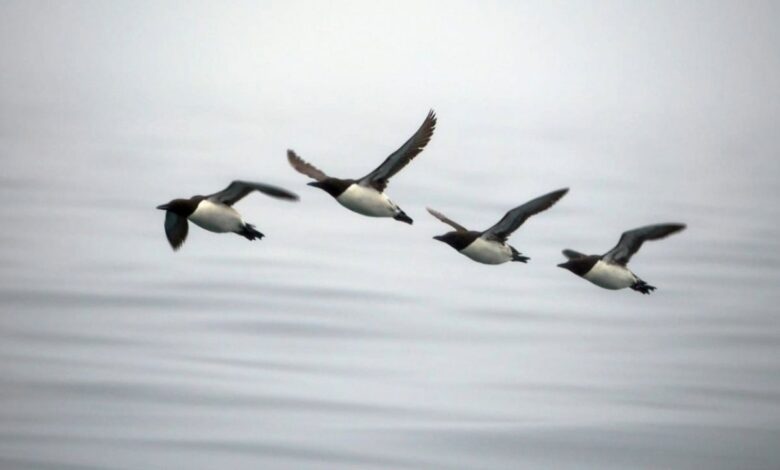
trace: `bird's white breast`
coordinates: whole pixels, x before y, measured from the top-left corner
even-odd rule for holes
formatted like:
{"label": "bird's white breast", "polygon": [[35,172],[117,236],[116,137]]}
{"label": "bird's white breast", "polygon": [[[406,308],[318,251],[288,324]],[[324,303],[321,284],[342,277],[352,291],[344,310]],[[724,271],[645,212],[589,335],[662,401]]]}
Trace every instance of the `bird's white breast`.
{"label": "bird's white breast", "polygon": [[378,217],[394,217],[399,211],[398,207],[383,193],[381,193],[375,189],[357,184],[352,184],[340,195],[336,198],[339,203],[345,207],[353,211],[367,216]]}
{"label": "bird's white breast", "polygon": [[196,209],[188,218],[191,221],[200,227],[210,231],[219,233],[240,231],[243,227],[244,223],[239,213],[232,207],[207,200],[202,200],[199,204]]}
{"label": "bird's white breast", "polygon": [[512,260],[512,252],[508,245],[496,241],[488,240],[478,237],[470,244],[459,252],[475,261],[486,264],[499,264]]}
{"label": "bird's white breast", "polygon": [[637,277],[628,269],[619,265],[609,263],[599,260],[583,277],[593,283],[603,288],[616,290],[632,286],[637,281]]}

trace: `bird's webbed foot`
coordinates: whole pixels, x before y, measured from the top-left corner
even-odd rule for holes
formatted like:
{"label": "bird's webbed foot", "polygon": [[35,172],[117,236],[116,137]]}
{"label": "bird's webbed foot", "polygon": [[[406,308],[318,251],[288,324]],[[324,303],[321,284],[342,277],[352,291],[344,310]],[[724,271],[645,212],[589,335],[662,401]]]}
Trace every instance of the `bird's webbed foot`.
{"label": "bird's webbed foot", "polygon": [[643,294],[649,294],[656,289],[656,287],[648,284],[644,281],[640,280],[634,283],[630,288]]}

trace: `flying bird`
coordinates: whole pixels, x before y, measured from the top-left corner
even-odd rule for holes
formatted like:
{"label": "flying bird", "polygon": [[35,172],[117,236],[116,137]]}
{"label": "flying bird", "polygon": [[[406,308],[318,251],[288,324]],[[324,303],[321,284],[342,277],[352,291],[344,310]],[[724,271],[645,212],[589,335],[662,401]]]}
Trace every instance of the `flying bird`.
{"label": "flying bird", "polygon": [[315,180],[307,185],[322,189],[336,199],[340,204],[348,209],[363,215],[373,217],[391,217],[396,220],[407,223],[412,225],[413,220],[384,193],[390,179],[403,168],[423,150],[430,140],[434,132],[437,119],[432,109],[418,130],[398,149],[385,159],[386,160],[368,175],[355,179],[342,179],[329,176],[319,169],[301,158],[292,149],[287,152],[288,161],[295,170]]}
{"label": "flying bird", "polygon": [[255,229],[254,225],[244,222],[241,216],[232,206],[254,190],[276,198],[294,201],[299,200],[297,195],[284,189],[274,186],[261,183],[242,181],[232,181],[228,187],[221,191],[207,196],[198,195],[187,199],[175,199],[156,208],[166,211],[165,226],[166,235],[173,250],[178,250],[184,242],[188,233],[188,220],[206,230],[217,233],[233,232],[250,240],[261,239],[264,235]]}
{"label": "flying bird", "polygon": [[637,252],[645,241],[662,239],[685,228],[686,224],[676,223],[668,223],[645,226],[624,232],[616,246],[603,255],[587,255],[568,249],[561,251],[568,261],[557,266],[566,269],[600,287],[613,290],[622,289],[628,287],[643,294],[648,294],[657,288],[646,283],[627,268],[627,264],[632,256]]}
{"label": "flying bird", "polygon": [[569,191],[567,187],[536,198],[507,212],[503,218],[493,226],[482,232],[469,230],[435,210],[428,208],[429,213],[455,230],[433,238],[449,245],[459,252],[475,261],[485,264],[500,264],[510,261],[517,261],[525,263],[531,258],[524,256],[513,247],[505,243],[510,235],[516,230],[530,217],[551,207]]}

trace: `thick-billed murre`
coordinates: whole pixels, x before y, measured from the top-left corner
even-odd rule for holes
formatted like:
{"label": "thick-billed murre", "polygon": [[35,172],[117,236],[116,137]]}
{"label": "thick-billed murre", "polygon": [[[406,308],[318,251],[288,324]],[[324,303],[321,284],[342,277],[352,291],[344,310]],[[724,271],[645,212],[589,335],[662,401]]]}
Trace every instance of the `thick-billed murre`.
{"label": "thick-billed murre", "polygon": [[296,201],[299,197],[290,191],[274,186],[261,183],[241,181],[233,181],[228,187],[221,191],[207,196],[194,196],[188,199],[175,199],[166,204],[159,205],[157,209],[166,210],[165,227],[166,235],[171,246],[174,250],[178,250],[184,242],[188,233],[188,220],[209,231],[218,233],[233,232],[252,240],[264,237],[262,233],[256,230],[254,226],[244,222],[241,215],[231,206],[255,190],[276,198]]}
{"label": "thick-billed murre", "polygon": [[388,157],[382,164],[366,176],[356,179],[345,179],[330,177],[320,170],[302,159],[292,149],[287,152],[288,160],[292,167],[299,172],[315,180],[307,185],[320,188],[332,196],[343,206],[362,215],[374,217],[390,217],[409,224],[413,221],[400,207],[390,200],[384,192],[390,179],[420,153],[430,140],[435,129],[436,121],[435,113],[432,109],[420,127],[410,139]]}
{"label": "thick-billed murre", "polygon": [[648,284],[633,273],[626,266],[632,255],[636,253],[645,241],[661,239],[684,229],[686,225],[678,223],[666,223],[646,226],[624,232],[616,246],[603,255],[586,255],[570,249],[563,250],[563,254],[568,258],[567,262],[557,265],[603,288],[615,290],[628,287],[644,294],[648,294],[657,288]]}
{"label": "thick-billed murre", "polygon": [[512,233],[516,230],[530,217],[551,207],[569,191],[567,187],[536,198],[507,212],[503,218],[493,226],[482,232],[469,230],[440,213],[430,208],[427,209],[432,215],[448,225],[452,226],[455,230],[433,238],[448,244],[459,252],[475,261],[485,264],[500,264],[510,261],[517,261],[525,263],[531,258],[524,256],[513,247],[507,244],[506,241]]}

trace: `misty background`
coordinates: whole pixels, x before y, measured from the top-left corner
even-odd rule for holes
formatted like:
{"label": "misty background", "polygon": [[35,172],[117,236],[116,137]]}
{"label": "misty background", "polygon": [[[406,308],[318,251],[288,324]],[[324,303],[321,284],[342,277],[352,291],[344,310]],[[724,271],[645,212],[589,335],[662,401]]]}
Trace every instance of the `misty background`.
{"label": "misty background", "polygon": [[[780,457],[780,358],[778,200],[780,96],[779,5],[773,2],[96,2],[0,1],[0,466],[11,469],[326,468],[775,468]],[[288,147],[332,175],[355,178],[369,172],[416,130],[431,107],[440,116],[436,132],[424,152],[392,180],[387,192],[415,221],[414,226],[351,214],[289,167],[284,154]],[[291,188],[303,199],[296,205],[252,194],[235,207],[267,237],[254,244],[233,234],[215,235],[192,225],[184,248],[173,254],[163,234],[164,214],[153,207],[171,199],[218,191],[234,179],[256,180]],[[532,261],[491,267],[475,263],[430,238],[449,229],[424,211],[429,205],[470,228],[484,230],[521,202],[561,187],[572,189],[555,207],[527,221],[509,241]],[[611,248],[624,230],[655,222],[687,222],[686,232],[646,245],[631,261],[631,269],[658,289],[652,296],[603,290],[556,267],[564,247],[599,254]]]}

